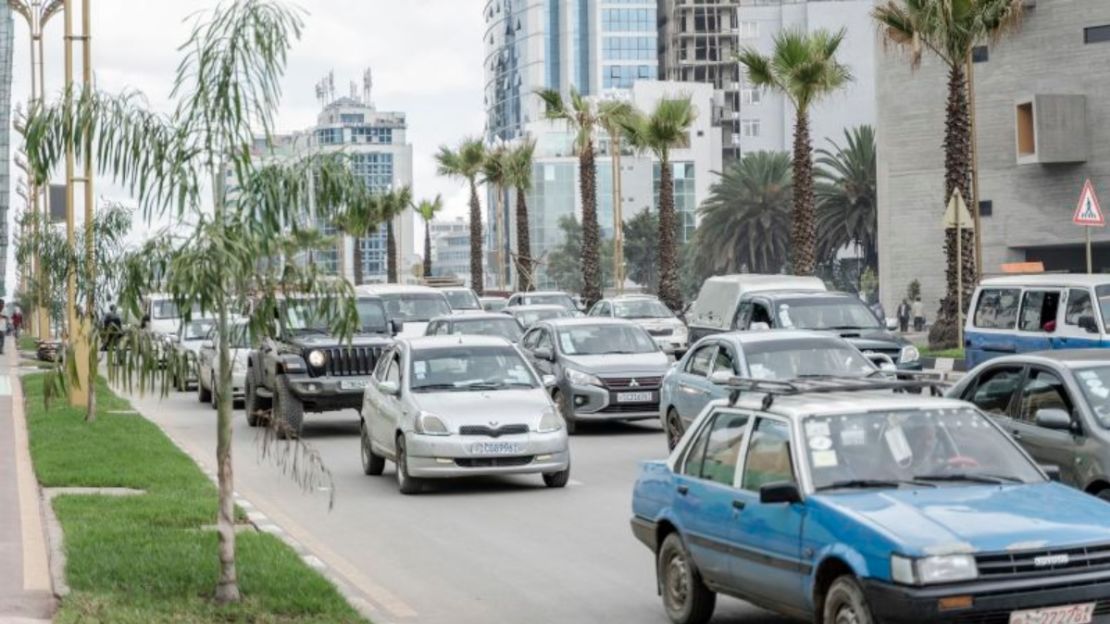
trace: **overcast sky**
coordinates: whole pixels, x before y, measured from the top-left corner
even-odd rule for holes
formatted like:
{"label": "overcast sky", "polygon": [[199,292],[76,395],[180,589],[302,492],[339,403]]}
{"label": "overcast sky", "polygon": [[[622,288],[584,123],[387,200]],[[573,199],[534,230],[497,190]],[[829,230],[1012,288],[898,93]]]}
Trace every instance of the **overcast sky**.
{"label": "overcast sky", "polygon": [[[444,194],[448,216],[465,215],[466,193],[459,184],[436,176],[433,156],[439,144],[454,143],[464,136],[481,134],[483,123],[482,86],[482,0],[301,0],[295,3],[306,11],[303,39],[292,49],[284,82],[284,98],[278,118],[278,131],[295,131],[314,125],[319,108],[313,85],[334,69],[337,93],[347,94],[349,81],[360,81],[365,67],[373,70],[374,85],[373,100],[379,110],[408,113],[408,137],[414,148],[414,192],[418,198]],[[181,55],[176,48],[186,39],[189,30],[183,20],[201,10],[213,8],[219,0],[93,0],[93,57],[97,87],[110,92],[133,88],[146,94],[152,108],[169,111],[174,73]],[[30,91],[28,32],[22,18],[16,15],[13,78],[13,105],[26,102]],[[48,26],[46,34],[46,96],[56,96],[62,85],[62,18],[59,13]],[[127,200],[121,190],[101,181],[96,188],[98,197]],[[14,262],[9,258],[8,289],[14,291]],[[11,218],[23,207],[13,195]],[[13,189],[18,176],[13,168]],[[18,137],[13,133],[13,151]]]}

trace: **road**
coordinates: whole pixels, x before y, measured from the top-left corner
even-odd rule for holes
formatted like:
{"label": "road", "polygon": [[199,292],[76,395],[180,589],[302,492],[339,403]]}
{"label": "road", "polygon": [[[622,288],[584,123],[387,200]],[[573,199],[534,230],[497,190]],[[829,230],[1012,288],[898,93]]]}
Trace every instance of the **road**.
{"label": "road", "polygon": [[[572,482],[563,490],[547,490],[538,475],[441,483],[415,497],[399,495],[390,463],[383,477],[366,477],[361,470],[356,411],[307,417],[303,440],[318,452],[334,478],[335,507],[328,509],[328,491],[304,492],[268,458],[261,457],[259,431],[248,427],[240,409],[233,420],[236,491],[312,552],[368,600],[381,620],[403,623],[464,624],[503,621],[541,623],[592,622],[650,624],[667,622],[655,590],[652,554],[631,535],[629,524],[631,486],[640,460],[662,457],[665,443],[657,423],[590,427],[572,439]],[[197,403],[195,392],[173,394],[165,399],[131,397],[135,408],[157,422],[209,470],[214,469],[215,411]],[[736,600],[721,598],[713,623],[724,624],[768,624],[788,621]]]}

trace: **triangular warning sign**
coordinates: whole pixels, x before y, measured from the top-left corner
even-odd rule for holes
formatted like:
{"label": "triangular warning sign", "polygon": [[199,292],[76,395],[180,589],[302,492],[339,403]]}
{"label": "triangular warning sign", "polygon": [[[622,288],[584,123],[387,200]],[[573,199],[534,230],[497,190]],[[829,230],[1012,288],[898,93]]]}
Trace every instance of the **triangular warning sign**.
{"label": "triangular warning sign", "polygon": [[1105,226],[1105,220],[1092,184],[1088,178],[1085,183],[1081,193],[1078,205],[1073,217],[1073,222],[1077,225],[1086,226],[1101,227]]}

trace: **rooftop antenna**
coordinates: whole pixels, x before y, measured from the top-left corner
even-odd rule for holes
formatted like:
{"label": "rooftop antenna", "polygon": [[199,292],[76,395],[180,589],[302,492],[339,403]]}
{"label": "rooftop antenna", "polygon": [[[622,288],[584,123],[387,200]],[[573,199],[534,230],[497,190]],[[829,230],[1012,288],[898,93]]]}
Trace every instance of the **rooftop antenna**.
{"label": "rooftop antenna", "polygon": [[328,97],[329,95],[329,104],[335,101],[336,97],[334,70],[330,70],[327,79]]}
{"label": "rooftop antenna", "polygon": [[373,83],[371,68],[367,68],[364,72],[363,77],[363,99],[366,106],[372,107],[372,102],[371,98]]}
{"label": "rooftop antenna", "polygon": [[351,100],[358,100],[358,94],[357,89],[358,91],[357,83],[354,81],[349,81],[349,92]]}

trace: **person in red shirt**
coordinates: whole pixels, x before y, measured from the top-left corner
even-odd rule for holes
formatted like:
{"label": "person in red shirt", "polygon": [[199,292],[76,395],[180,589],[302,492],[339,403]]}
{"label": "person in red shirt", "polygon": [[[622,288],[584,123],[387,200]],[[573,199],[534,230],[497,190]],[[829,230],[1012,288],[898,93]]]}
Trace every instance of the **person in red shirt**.
{"label": "person in red shirt", "polygon": [[11,318],[14,338],[19,339],[23,321],[23,316],[20,308],[17,306],[14,311]]}

